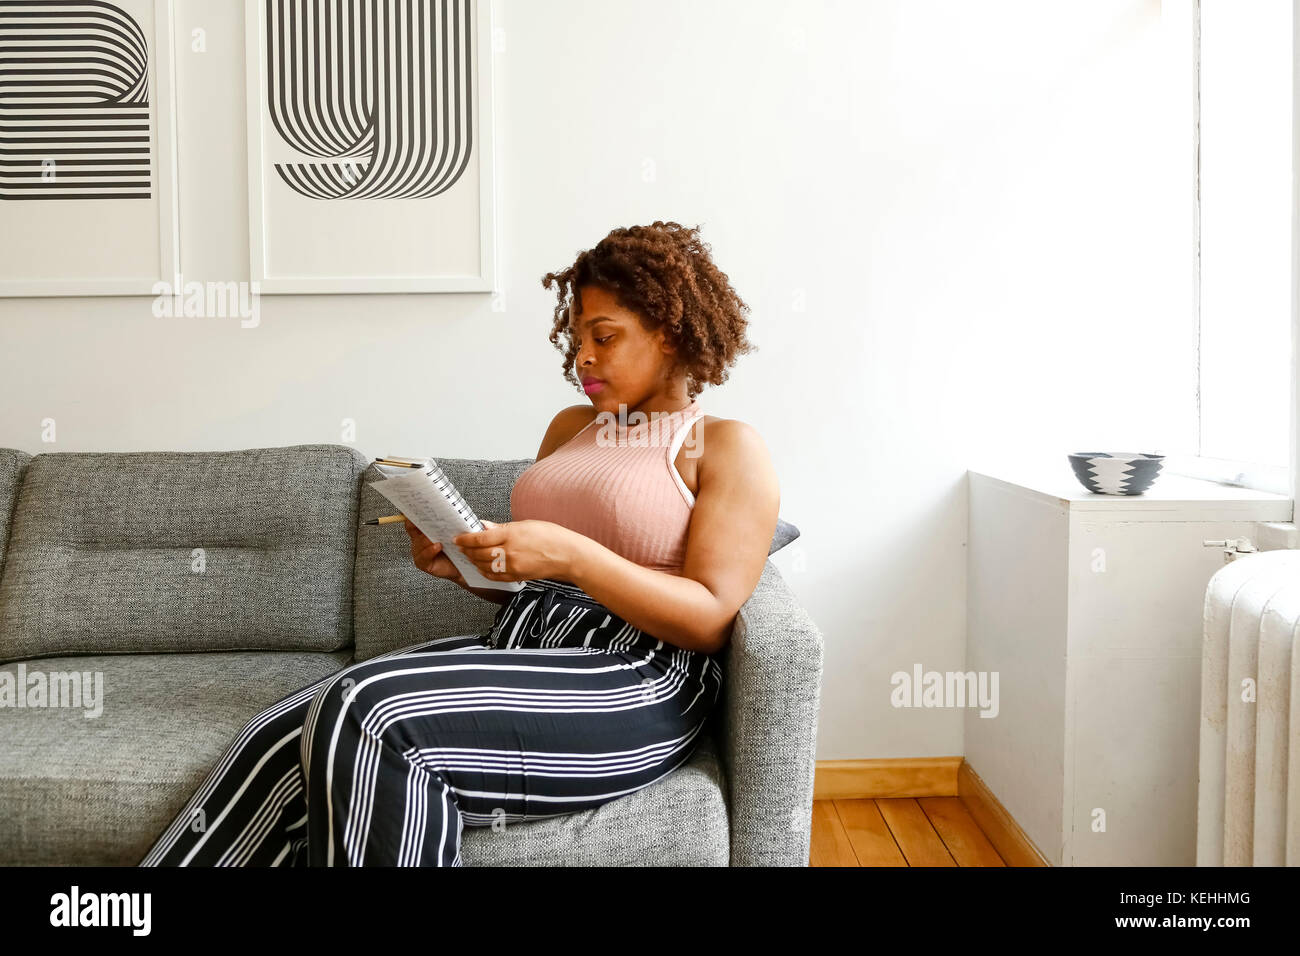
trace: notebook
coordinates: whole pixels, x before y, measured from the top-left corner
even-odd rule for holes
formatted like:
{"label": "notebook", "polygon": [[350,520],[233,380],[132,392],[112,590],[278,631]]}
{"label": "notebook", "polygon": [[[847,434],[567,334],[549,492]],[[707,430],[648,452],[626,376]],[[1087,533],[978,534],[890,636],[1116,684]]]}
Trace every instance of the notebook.
{"label": "notebook", "polygon": [[372,466],[386,477],[367,483],[389,501],[430,539],[443,545],[443,552],[461,573],[467,585],[474,587],[518,591],[524,588],[524,583],[489,580],[478,568],[453,542],[453,538],[465,532],[485,530],[483,524],[433,458],[403,458],[390,456],[383,460],[419,464],[415,468],[384,464],[377,460]]}

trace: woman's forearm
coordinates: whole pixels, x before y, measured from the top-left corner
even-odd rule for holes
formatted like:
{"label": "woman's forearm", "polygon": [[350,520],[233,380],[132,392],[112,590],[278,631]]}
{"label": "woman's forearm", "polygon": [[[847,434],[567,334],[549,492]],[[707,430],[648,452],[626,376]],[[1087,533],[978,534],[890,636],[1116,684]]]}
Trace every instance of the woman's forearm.
{"label": "woman's forearm", "polygon": [[479,588],[462,585],[465,590],[485,600],[501,605],[508,603],[513,597],[516,592],[498,588]]}
{"label": "woman's forearm", "polygon": [[572,560],[567,579],[631,625],[662,640],[687,649],[715,653],[721,649],[730,635],[735,615],[726,615],[717,597],[701,583],[693,579],[648,568],[630,561],[596,541],[585,537]]}

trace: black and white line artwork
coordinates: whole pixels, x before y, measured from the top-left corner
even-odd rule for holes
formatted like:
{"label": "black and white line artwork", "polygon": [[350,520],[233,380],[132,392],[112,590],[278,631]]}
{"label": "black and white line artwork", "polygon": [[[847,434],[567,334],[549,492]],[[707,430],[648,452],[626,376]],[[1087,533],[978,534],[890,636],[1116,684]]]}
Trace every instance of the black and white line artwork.
{"label": "black and white line artwork", "polygon": [[443,194],[459,180],[468,165],[473,144],[470,0],[266,0],[266,50],[267,104],[274,127],[285,143],[306,155],[331,162],[275,163],[282,181],[301,196],[316,199],[423,199]]}
{"label": "black and white line artwork", "polygon": [[63,0],[26,2],[0,1],[0,200],[38,200],[151,198],[151,122],[148,81],[149,49],[139,23],[113,3]]}

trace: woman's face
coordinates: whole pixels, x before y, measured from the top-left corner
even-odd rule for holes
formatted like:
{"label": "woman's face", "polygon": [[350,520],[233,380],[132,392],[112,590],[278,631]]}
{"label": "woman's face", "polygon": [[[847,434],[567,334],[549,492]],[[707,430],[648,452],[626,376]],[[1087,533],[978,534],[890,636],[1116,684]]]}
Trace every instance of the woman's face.
{"label": "woman's face", "polygon": [[635,313],[620,307],[611,293],[599,286],[581,286],[582,311],[575,303],[570,315],[570,331],[578,348],[574,369],[583,384],[586,394],[598,411],[609,411],[617,415],[620,403],[630,410],[657,396],[667,396],[673,388],[672,374],[675,366],[673,346],[666,342],[661,330],[646,331]]}

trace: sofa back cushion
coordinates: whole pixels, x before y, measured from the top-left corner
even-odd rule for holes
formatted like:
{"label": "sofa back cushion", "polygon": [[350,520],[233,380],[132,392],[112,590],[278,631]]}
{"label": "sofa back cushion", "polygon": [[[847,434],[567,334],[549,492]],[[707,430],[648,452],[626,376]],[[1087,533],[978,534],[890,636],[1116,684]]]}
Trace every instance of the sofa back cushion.
{"label": "sofa back cushion", "polygon": [[[443,637],[484,633],[491,625],[500,606],[472,595],[454,584],[421,571],[413,564],[410,538],[401,523],[367,526],[359,522],[396,512],[394,506],[368,484],[384,477],[371,465],[363,475],[358,518],[354,588],[354,611],[355,660],[361,661],[392,650]],[[435,458],[441,468],[479,518],[502,524],[510,520],[510,493],[516,479],[534,460],[491,460]]]}
{"label": "sofa back cushion", "polygon": [[26,467],[32,456],[25,452],[16,449],[0,448],[0,573],[3,570],[13,511],[17,496],[17,491]]}
{"label": "sofa back cushion", "polygon": [[33,457],[20,486],[0,588],[0,661],[50,655],[225,650],[337,650],[350,645],[352,578],[359,476],[370,459],[346,445],[310,444],[218,452],[51,453]]}

